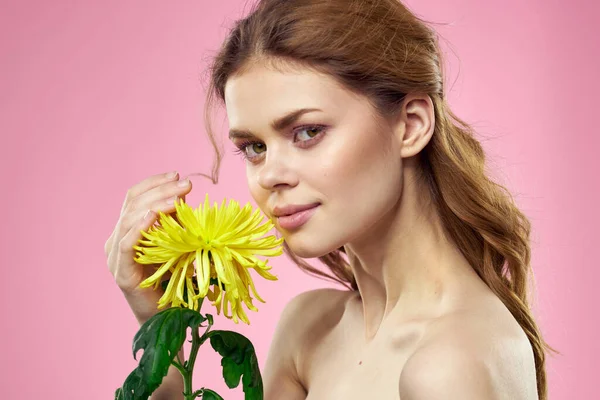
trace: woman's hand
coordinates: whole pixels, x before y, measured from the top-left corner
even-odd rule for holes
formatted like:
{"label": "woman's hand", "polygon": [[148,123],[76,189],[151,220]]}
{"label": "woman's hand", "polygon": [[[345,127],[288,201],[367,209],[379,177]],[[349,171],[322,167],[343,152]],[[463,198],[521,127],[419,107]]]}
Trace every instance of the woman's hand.
{"label": "woman's hand", "polygon": [[[159,299],[164,292],[160,287],[155,291],[153,287],[139,288],[140,283],[154,273],[158,265],[141,265],[134,261],[135,251],[133,247],[142,237],[140,231],[146,231],[154,224],[158,216],[158,211],[168,214],[175,212],[174,200],[179,197],[185,201],[185,195],[191,191],[191,183],[188,179],[180,181],[178,173],[169,178],[166,173],[147,178],[128,189],[119,219],[112,233],[105,244],[105,252],[108,262],[108,267],[116,283],[123,293],[139,323],[142,324],[158,312],[157,305]],[[153,210],[150,214],[146,215],[147,210]],[[187,186],[178,185],[187,182]]]}

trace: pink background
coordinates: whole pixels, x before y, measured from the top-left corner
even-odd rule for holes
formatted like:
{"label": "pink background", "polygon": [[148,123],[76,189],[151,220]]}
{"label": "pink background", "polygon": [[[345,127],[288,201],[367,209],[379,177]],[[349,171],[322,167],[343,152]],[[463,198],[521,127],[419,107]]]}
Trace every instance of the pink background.
{"label": "pink background", "polygon": [[[0,385],[3,399],[109,399],[135,366],[130,345],[138,327],[108,270],[103,247],[117,219],[127,188],[148,176],[172,170],[185,174],[210,171],[212,151],[204,134],[201,113],[205,95],[199,79],[207,58],[216,51],[230,24],[244,12],[243,1],[105,1],[85,2],[3,1],[0,16],[0,131],[2,135],[2,220],[3,288],[1,292],[3,370]],[[436,27],[447,41],[449,97],[454,109],[481,132],[494,174],[513,191],[519,204],[534,223],[533,263],[538,286],[535,313],[548,342],[563,354],[547,361],[551,399],[597,399],[598,315],[597,237],[599,192],[595,95],[600,94],[598,48],[598,6],[591,1],[566,2],[542,1],[410,0],[407,5],[428,20],[449,24]],[[276,321],[285,303],[295,294],[330,284],[307,276],[282,257],[272,261],[280,282],[257,281],[258,289],[268,303],[258,303],[259,313],[250,313],[251,327],[218,319],[218,328],[239,330],[253,340],[262,367]],[[198,205],[207,191],[214,202],[226,197],[249,202],[242,160],[232,155],[228,143],[219,186],[197,177],[187,203]],[[201,350],[194,387],[210,386],[228,399],[242,399],[241,390],[228,391],[222,381],[218,359],[209,348]]]}

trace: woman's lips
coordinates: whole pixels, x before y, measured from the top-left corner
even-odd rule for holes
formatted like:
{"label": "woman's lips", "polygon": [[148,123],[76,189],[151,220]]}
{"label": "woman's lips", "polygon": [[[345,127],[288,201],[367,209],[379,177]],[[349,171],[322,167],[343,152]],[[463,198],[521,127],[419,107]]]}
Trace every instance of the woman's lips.
{"label": "woman's lips", "polygon": [[281,228],[289,230],[297,228],[301,226],[307,222],[312,216],[316,211],[319,205],[312,207],[312,208],[295,213],[290,215],[282,216],[278,217],[278,223]]}

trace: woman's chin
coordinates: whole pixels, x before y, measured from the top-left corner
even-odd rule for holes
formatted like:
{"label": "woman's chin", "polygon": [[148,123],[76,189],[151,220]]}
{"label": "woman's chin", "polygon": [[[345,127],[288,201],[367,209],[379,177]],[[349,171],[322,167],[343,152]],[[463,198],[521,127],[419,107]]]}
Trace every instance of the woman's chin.
{"label": "woman's chin", "polygon": [[284,236],[286,242],[291,251],[298,257],[306,259],[313,258],[317,258],[326,255],[331,252],[336,250],[338,247],[324,247],[322,243],[318,244],[313,242],[311,243],[303,241],[298,238],[288,238]]}

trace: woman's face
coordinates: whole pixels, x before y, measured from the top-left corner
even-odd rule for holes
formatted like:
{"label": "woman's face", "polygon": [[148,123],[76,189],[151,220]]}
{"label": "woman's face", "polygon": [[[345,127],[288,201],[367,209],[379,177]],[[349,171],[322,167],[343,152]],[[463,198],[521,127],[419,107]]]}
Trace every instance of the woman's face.
{"label": "woman's face", "polygon": [[[402,162],[398,137],[393,134],[390,125],[374,116],[374,110],[365,98],[345,89],[328,76],[305,68],[283,73],[262,64],[256,64],[243,73],[229,79],[225,89],[225,103],[231,132],[249,132],[253,138],[231,138],[235,146],[246,146],[242,150],[246,160],[246,172],[249,189],[258,206],[270,217],[294,253],[300,257],[307,258],[322,256],[350,242],[377,234],[376,225],[400,201],[402,180]],[[320,203],[309,220],[300,227],[284,229],[272,212],[275,206],[315,204]],[[277,127],[272,126],[272,122],[300,109],[311,109],[288,123]]]}

